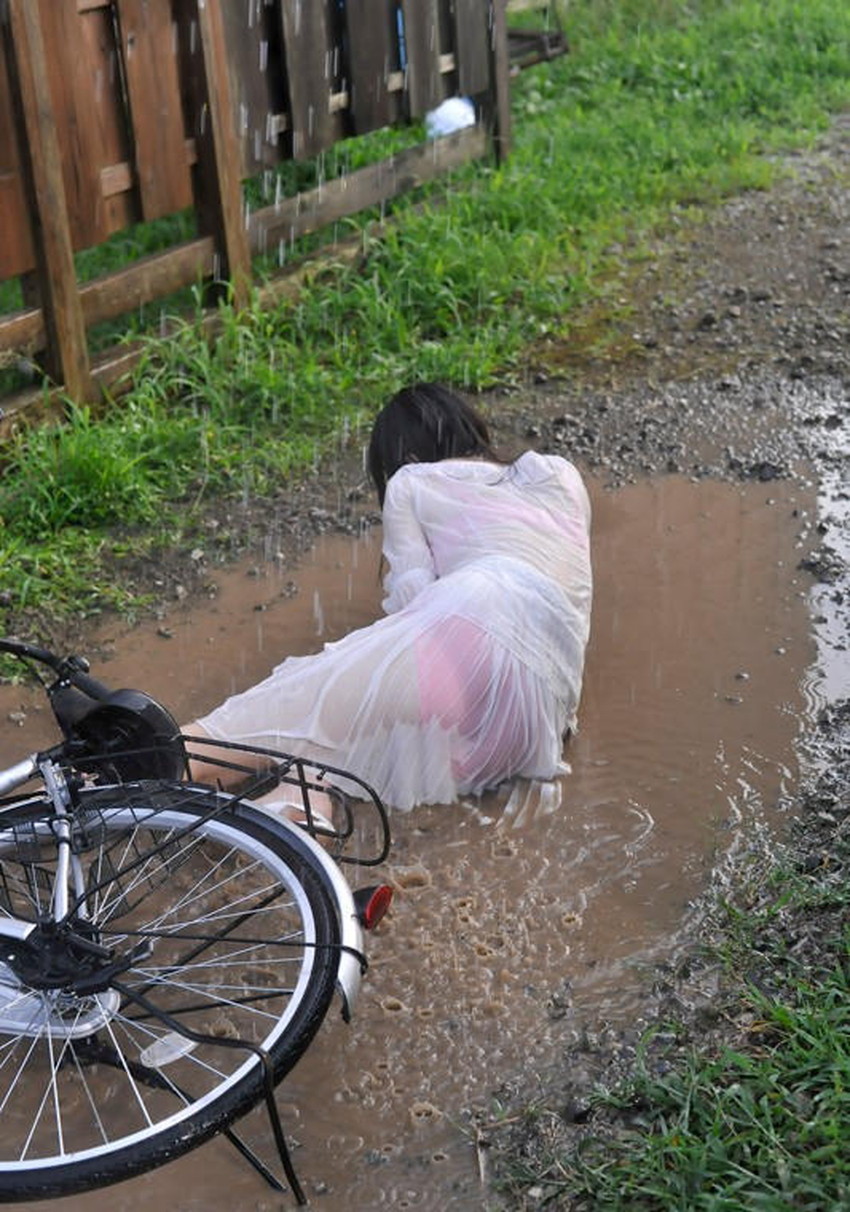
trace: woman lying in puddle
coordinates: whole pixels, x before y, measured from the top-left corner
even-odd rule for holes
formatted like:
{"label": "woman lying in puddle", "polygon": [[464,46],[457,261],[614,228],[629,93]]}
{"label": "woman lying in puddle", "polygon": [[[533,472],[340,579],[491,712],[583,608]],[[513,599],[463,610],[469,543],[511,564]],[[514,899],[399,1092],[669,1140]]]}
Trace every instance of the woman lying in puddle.
{"label": "woman lying in puddle", "polygon": [[[384,616],[311,655],[287,657],[264,681],[230,699],[185,730],[189,735],[274,748],[351,771],[377,791],[386,805],[405,812],[420,803],[451,803],[464,794],[478,794],[516,775],[549,780],[561,771],[564,738],[575,725],[591,609],[590,510],[586,491],[576,467],[561,457],[528,451],[508,462],[493,450],[485,421],[464,399],[438,384],[420,383],[398,392],[378,414],[371,436],[367,463],[383,510]],[[202,781],[221,782],[221,768],[194,760],[191,775]],[[297,818],[298,809],[281,802],[278,788],[276,808]]]}

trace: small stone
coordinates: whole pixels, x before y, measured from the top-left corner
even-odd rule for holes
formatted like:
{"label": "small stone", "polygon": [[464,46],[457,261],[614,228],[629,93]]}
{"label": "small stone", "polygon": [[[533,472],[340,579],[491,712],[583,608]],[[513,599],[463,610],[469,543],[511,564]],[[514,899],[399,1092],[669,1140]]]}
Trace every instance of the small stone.
{"label": "small stone", "polygon": [[749,476],[762,482],[767,482],[781,477],[783,473],[782,468],[775,464],[767,460],[762,460],[751,465],[748,472]]}

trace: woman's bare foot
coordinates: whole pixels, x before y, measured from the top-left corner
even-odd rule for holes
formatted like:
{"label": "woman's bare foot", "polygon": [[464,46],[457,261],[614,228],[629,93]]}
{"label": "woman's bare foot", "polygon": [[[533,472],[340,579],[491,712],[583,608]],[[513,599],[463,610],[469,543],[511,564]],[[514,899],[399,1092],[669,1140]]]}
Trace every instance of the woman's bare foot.
{"label": "woman's bare foot", "polygon": [[314,828],[321,833],[334,833],[333,816],[334,802],[328,793],[309,790],[310,820],[296,788],[291,789],[288,793],[286,788],[279,786],[264,795],[252,798],[251,802],[271,815],[282,817],[297,824]]}
{"label": "woman's bare foot", "polygon": [[[198,723],[193,723],[180,729],[185,738],[197,738],[200,743],[193,750],[191,739],[186,741],[188,777],[190,781],[207,784],[224,789],[232,789],[243,783],[251,773],[261,773],[272,766],[271,759],[258,754],[254,755],[241,749],[235,750],[217,744]],[[235,765],[236,769],[229,768]]]}
{"label": "woman's bare foot", "polygon": [[[255,773],[274,772],[271,760],[260,755],[251,755],[240,749],[236,751],[215,744],[213,739],[207,744],[207,733],[196,722],[181,730],[185,736],[199,738],[200,743],[192,755],[191,741],[186,744],[189,754],[188,777],[191,781],[204,783],[228,790],[235,790],[244,785],[251,774],[245,764],[246,760],[255,764]],[[251,802],[271,815],[281,817],[322,834],[334,834],[336,830],[333,824],[334,801],[328,793],[310,788],[308,792],[310,812],[306,811],[301,793],[297,786],[280,783],[263,794],[254,796],[247,792],[243,792]],[[238,763],[239,769],[230,769],[227,763]]]}

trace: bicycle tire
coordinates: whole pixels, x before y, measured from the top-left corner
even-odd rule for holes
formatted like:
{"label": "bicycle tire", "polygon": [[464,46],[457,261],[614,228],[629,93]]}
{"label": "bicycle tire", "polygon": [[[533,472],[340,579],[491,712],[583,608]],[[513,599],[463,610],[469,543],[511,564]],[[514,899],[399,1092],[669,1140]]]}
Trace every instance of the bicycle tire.
{"label": "bicycle tire", "polygon": [[[152,956],[135,958],[99,992],[80,991],[80,977],[64,979],[67,956],[50,957],[48,975],[61,986],[47,989],[41,968],[36,977],[4,938],[0,947],[0,1201],[20,1201],[76,1193],[131,1177],[190,1151],[250,1109],[265,1093],[266,1054],[277,1082],[293,1067],[317,1032],[333,995],[338,959],[338,917],[309,840],[219,793],[172,783],[143,783],[82,791],[72,819],[72,842],[86,880],[71,907],[84,941],[82,964],[91,963],[95,982],[104,980],[97,961],[86,959],[87,942],[127,958],[140,943],[153,946]],[[28,801],[0,815],[0,914],[31,919],[41,911],[56,861],[55,821],[47,801]],[[187,1038],[174,1024],[204,1040]]]}

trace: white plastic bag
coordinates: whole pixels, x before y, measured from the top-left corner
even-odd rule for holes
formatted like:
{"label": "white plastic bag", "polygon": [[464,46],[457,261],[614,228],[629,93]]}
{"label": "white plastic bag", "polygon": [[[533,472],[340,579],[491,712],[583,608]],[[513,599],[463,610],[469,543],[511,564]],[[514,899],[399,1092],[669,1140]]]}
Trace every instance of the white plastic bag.
{"label": "white plastic bag", "polygon": [[435,109],[428,112],[425,119],[426,133],[428,138],[434,138],[451,134],[475,124],[475,112],[473,104],[468,98],[457,96],[446,99]]}

